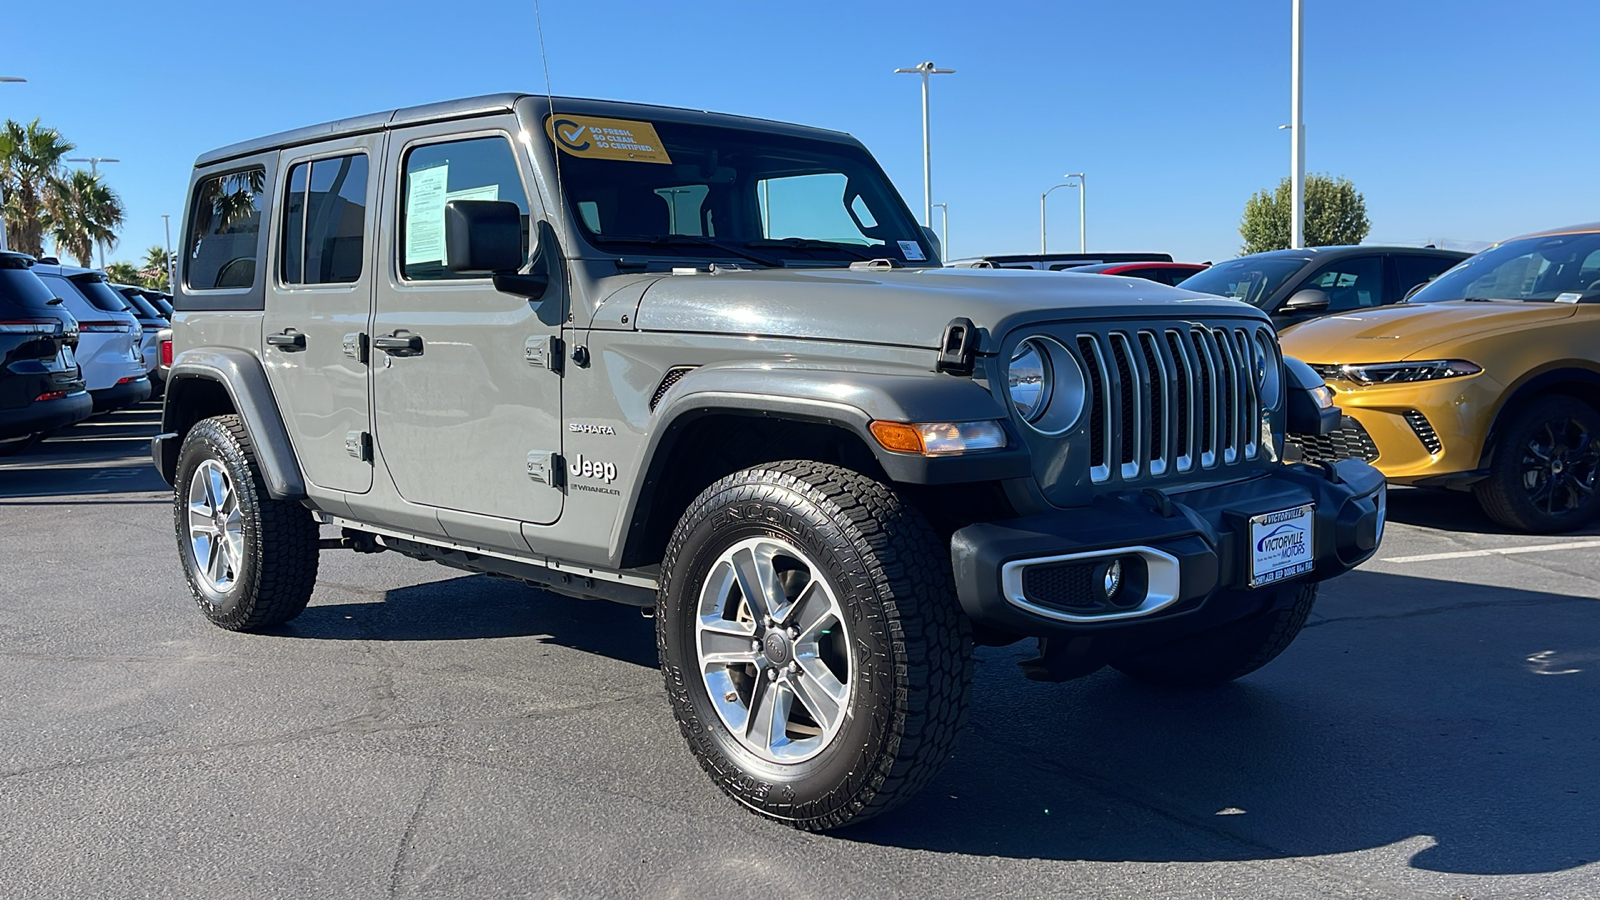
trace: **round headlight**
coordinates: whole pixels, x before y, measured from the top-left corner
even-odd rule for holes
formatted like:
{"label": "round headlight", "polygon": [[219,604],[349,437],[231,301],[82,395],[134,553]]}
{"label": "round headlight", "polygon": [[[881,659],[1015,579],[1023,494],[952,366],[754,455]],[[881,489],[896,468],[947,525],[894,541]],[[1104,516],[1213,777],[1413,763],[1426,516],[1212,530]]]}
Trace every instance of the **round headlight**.
{"label": "round headlight", "polygon": [[1275,409],[1280,399],[1282,376],[1282,364],[1274,341],[1266,331],[1261,331],[1256,334],[1252,344],[1258,391],[1263,409]]}
{"label": "round headlight", "polygon": [[1011,401],[1024,421],[1032,423],[1042,415],[1050,399],[1052,375],[1048,353],[1041,343],[1033,338],[1018,344],[1008,368],[1008,387]]}
{"label": "round headlight", "polygon": [[1056,340],[1046,337],[1032,337],[1021,342],[1014,352],[1008,370],[1008,387],[1010,399],[1024,422],[1043,434],[1054,435],[1067,431],[1076,424],[1082,412],[1085,400],[1085,383],[1082,369],[1071,352]]}

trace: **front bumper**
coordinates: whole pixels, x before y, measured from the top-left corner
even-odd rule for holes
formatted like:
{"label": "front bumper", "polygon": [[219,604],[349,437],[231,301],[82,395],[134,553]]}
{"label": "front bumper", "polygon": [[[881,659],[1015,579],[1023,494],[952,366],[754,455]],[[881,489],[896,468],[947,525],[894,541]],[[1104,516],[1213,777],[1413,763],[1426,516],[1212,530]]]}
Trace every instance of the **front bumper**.
{"label": "front bumper", "polygon": [[1480,469],[1486,438],[1495,411],[1504,394],[1504,387],[1485,374],[1409,384],[1360,387],[1334,381],[1335,401],[1343,413],[1361,423],[1379,453],[1373,464],[1394,484],[1418,484]]}
{"label": "front bumper", "polygon": [[[1324,580],[1346,572],[1373,556],[1382,537],[1386,488],[1383,476],[1363,461],[1346,460],[1330,466],[1291,465],[1245,481],[1177,494],[1131,493],[1102,497],[1088,507],[968,526],[953,534],[951,548],[958,595],[965,612],[980,626],[1002,634],[1030,636],[1095,635],[1109,655],[1168,641],[1260,610],[1284,592],[1250,588],[1249,517],[1313,504],[1312,571],[1294,580]],[[1075,561],[1124,558],[1144,574],[1130,579],[1126,589],[1145,593],[1154,601],[1086,614],[1019,596],[1019,573],[1034,563],[1060,565],[1063,557]]]}

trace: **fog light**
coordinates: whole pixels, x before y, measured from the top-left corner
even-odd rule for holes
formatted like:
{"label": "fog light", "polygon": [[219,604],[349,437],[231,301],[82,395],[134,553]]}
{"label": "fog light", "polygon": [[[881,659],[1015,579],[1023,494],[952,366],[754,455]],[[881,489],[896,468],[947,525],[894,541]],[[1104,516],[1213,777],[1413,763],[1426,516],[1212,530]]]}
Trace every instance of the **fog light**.
{"label": "fog light", "polygon": [[1115,559],[1101,567],[1099,573],[1104,597],[1109,600],[1113,598],[1121,587],[1123,578],[1121,559]]}

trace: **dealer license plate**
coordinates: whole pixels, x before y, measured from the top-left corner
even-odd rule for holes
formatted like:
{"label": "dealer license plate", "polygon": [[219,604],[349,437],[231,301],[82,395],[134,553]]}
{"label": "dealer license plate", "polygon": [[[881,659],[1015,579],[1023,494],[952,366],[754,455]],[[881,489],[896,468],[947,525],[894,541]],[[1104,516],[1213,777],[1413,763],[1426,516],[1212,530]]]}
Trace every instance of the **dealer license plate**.
{"label": "dealer license plate", "polygon": [[1314,525],[1313,504],[1307,504],[1296,508],[1250,517],[1251,561],[1251,575],[1248,586],[1253,588],[1271,584],[1309,572],[1314,568],[1313,529]]}

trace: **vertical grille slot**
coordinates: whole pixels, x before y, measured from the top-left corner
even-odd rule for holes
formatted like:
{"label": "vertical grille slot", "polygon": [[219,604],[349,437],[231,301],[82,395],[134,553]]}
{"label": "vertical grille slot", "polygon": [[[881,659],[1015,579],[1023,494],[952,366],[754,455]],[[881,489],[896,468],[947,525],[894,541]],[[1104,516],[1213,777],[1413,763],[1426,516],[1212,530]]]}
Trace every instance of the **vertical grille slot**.
{"label": "vertical grille slot", "polygon": [[1118,427],[1114,432],[1118,438],[1118,458],[1124,479],[1137,477],[1141,470],[1143,418],[1145,413],[1140,373],[1132,356],[1127,335],[1121,332],[1114,332],[1109,335],[1112,356],[1116,370],[1120,403]]}
{"label": "vertical grille slot", "polygon": [[1218,414],[1216,399],[1213,392],[1216,364],[1204,335],[1203,329],[1191,329],[1189,342],[1195,353],[1196,371],[1199,376],[1199,422],[1196,427],[1199,433],[1200,462],[1202,467],[1209,468],[1215,465],[1217,448]]}
{"label": "vertical grille slot", "polygon": [[1169,424],[1171,402],[1172,378],[1162,357],[1160,345],[1155,332],[1141,331],[1138,336],[1149,376],[1150,387],[1149,414],[1149,470],[1151,475],[1160,475],[1166,472],[1171,458]]}
{"label": "vertical grille slot", "polygon": [[1102,482],[1109,479],[1109,430],[1107,426],[1108,413],[1111,406],[1111,391],[1103,358],[1098,345],[1098,339],[1093,335],[1080,335],[1078,339],[1079,350],[1082,356],[1086,371],[1089,417],[1091,481]]}
{"label": "vertical grille slot", "polygon": [[1175,401],[1177,406],[1176,455],[1177,468],[1179,472],[1186,472],[1192,469],[1196,443],[1193,424],[1196,419],[1197,393],[1197,381],[1190,355],[1185,350],[1186,343],[1178,331],[1166,331],[1167,343],[1172,355],[1174,374],[1180,385]]}
{"label": "vertical grille slot", "polygon": [[1240,419],[1241,436],[1240,451],[1247,460],[1256,458],[1259,446],[1260,402],[1256,363],[1254,334],[1248,330],[1238,330],[1233,333],[1234,345],[1241,373],[1241,402]]}

